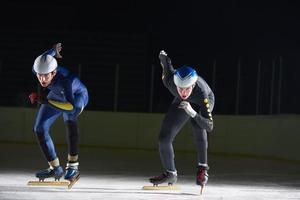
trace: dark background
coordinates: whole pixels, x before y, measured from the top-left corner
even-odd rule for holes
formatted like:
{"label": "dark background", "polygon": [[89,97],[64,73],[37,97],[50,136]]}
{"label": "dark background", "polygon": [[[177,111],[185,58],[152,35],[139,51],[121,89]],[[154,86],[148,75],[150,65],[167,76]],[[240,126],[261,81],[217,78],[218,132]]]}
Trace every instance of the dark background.
{"label": "dark background", "polygon": [[79,75],[90,91],[90,102],[86,109],[91,110],[135,112],[166,112],[172,97],[161,81],[161,69],[158,58],[159,51],[164,49],[172,59],[175,68],[185,64],[193,66],[212,88],[216,97],[215,114],[273,114],[300,113],[298,103],[300,99],[298,82],[300,58],[300,26],[300,5],[295,1],[220,1],[173,1],[167,2],[145,1],[107,1],[93,2],[85,1],[75,2],[59,1],[27,2],[2,1],[0,9],[0,72],[1,106],[21,106],[32,107],[28,101],[28,95],[31,91],[40,89],[37,81],[31,70],[34,59],[57,42],[63,42],[63,59],[58,62]]}

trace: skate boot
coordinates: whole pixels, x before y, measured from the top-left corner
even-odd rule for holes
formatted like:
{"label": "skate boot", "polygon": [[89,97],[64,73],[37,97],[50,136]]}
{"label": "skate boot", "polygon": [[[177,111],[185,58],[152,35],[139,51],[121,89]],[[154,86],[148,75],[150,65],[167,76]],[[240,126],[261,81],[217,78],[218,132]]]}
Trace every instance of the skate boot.
{"label": "skate boot", "polygon": [[209,168],[208,166],[198,166],[197,169],[198,167],[197,171],[196,184],[199,185],[203,186],[207,183],[208,179],[209,176],[207,172]]}
{"label": "skate boot", "polygon": [[66,167],[66,171],[65,174],[64,179],[69,180],[71,180],[78,176],[80,174],[78,170],[78,167],[79,163],[77,162],[68,162]]}
{"label": "skate boot", "polygon": [[39,178],[39,181],[45,181],[43,180],[47,178],[54,177],[55,179],[55,181],[60,179],[63,175],[63,168],[60,166],[54,167],[50,166],[48,169],[42,170],[36,173],[36,177]]}
{"label": "skate boot", "polygon": [[79,174],[78,167],[79,163],[77,162],[70,162],[70,160],[67,164],[64,179],[68,180],[71,183],[68,186],[68,187],[70,190],[72,186],[77,182],[80,177],[80,172]]}
{"label": "skate boot", "polygon": [[167,171],[162,174],[161,175],[150,178],[149,181],[152,183],[156,186],[159,184],[167,182],[169,184],[167,185],[172,185],[177,182],[177,173],[175,172],[169,172]]}

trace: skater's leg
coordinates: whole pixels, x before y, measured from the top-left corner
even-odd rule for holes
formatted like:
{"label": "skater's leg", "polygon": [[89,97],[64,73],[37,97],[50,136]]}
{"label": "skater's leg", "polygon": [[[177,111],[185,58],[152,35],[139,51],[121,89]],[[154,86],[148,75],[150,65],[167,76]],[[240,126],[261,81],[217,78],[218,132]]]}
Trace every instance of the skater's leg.
{"label": "skater's leg", "polygon": [[77,119],[80,114],[83,110],[86,105],[88,100],[86,96],[81,95],[77,95],[74,99],[75,103],[75,107],[73,112],[69,113],[70,112],[64,112],[63,114],[63,118],[65,123],[67,135],[68,146],[68,150],[69,156],[67,157],[72,157],[72,160],[68,160],[71,161],[77,161],[78,155],[78,151],[79,151],[78,147],[79,141],[79,129],[77,123]]}
{"label": "skater's leg", "polygon": [[68,160],[66,168],[65,179],[66,179],[70,180],[79,175],[78,166],[79,166],[78,157],[78,148],[79,132],[76,121],[66,120],[68,121],[65,121],[67,131],[68,145]]}
{"label": "skater's leg", "polygon": [[173,101],[163,121],[159,137],[159,149],[161,161],[165,171],[163,174],[150,178],[150,182],[156,185],[166,182],[170,184],[176,183],[177,179],[177,173],[174,160],[174,152],[172,143],[175,137],[186,122],[188,121],[189,117],[182,109],[178,108],[179,102],[177,101]]}
{"label": "skater's leg", "polygon": [[79,151],[78,147],[79,141],[79,131],[77,123],[77,121],[67,120],[66,119],[65,123],[67,135],[68,147],[68,161],[70,157],[71,161],[77,161],[78,157],[78,153]]}
{"label": "skater's leg", "polygon": [[83,110],[86,105],[88,100],[85,96],[79,95],[75,97],[75,108],[74,112],[70,113],[64,113],[63,116],[66,127],[68,146],[68,160],[66,168],[65,179],[72,180],[78,179],[79,177],[79,172],[78,168],[79,164],[78,160],[79,146],[78,148],[79,142],[79,129],[77,123],[77,119],[80,114]]}
{"label": "skater's leg", "polygon": [[192,122],[191,120],[194,135],[196,140],[197,152],[197,162],[198,160],[197,166],[197,170],[196,183],[203,186],[207,183],[208,179],[208,168],[209,170],[207,159],[207,153],[208,145],[207,134],[206,130],[203,129],[198,126],[196,122],[192,120]]}
{"label": "skater's leg", "polygon": [[162,123],[162,125],[159,137],[159,148],[160,156],[162,163],[163,167],[168,171],[176,172],[176,169],[174,159],[174,152],[172,143],[175,137],[183,126],[188,120],[190,118],[185,112],[183,109],[178,108],[179,102],[177,101],[173,101]]}
{"label": "skater's leg", "polygon": [[49,133],[49,131],[50,127],[57,118],[61,113],[58,109],[53,108],[47,105],[41,105],[35,124],[34,129],[34,131],[37,137],[39,145],[47,160],[50,166],[50,168],[40,171],[36,173],[36,177],[37,177],[43,180],[43,179],[51,177],[55,177],[53,178],[58,179],[62,176],[64,170],[60,166],[58,157],[57,157],[53,142]]}
{"label": "skater's leg", "polygon": [[40,109],[37,116],[34,127],[34,131],[37,137],[39,145],[40,145],[41,149],[45,156],[48,162],[49,162],[54,161],[53,163],[51,164],[58,164],[54,160],[58,158],[57,157],[54,145],[50,135],[49,132],[50,127],[57,118],[61,113],[58,109],[53,108],[47,105],[41,105]]}
{"label": "skater's leg", "polygon": [[207,134],[206,130],[201,128],[194,120],[191,120],[192,127],[194,135],[195,141],[196,141],[197,157],[198,164],[203,165],[207,165],[207,153],[208,145]]}

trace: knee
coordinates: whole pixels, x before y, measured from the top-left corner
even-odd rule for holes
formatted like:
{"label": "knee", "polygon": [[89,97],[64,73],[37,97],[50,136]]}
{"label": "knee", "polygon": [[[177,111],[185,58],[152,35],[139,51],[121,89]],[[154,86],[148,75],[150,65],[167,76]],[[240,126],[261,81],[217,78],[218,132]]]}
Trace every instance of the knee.
{"label": "knee", "polygon": [[168,144],[172,143],[178,130],[176,129],[172,126],[167,124],[163,124],[163,126],[161,128],[159,136],[159,143],[166,143]]}
{"label": "knee", "polygon": [[48,133],[47,132],[43,132],[35,131],[35,134],[39,142],[43,143],[47,141],[49,138],[50,137]]}
{"label": "knee", "polygon": [[198,141],[197,142],[199,145],[207,148],[208,146],[208,142],[206,138],[197,138]]}
{"label": "knee", "polygon": [[205,144],[209,142],[208,141],[206,137],[197,137],[196,139],[198,142],[199,143]]}
{"label": "knee", "polygon": [[159,142],[159,146],[168,145],[172,144],[173,141],[169,135],[164,134],[160,134],[158,142]]}
{"label": "knee", "polygon": [[34,132],[37,136],[42,135],[44,135],[42,134],[48,131],[48,130],[47,126],[45,124],[41,123],[37,123],[36,125],[35,123],[33,130]]}
{"label": "knee", "polygon": [[72,113],[65,113],[63,114],[63,118],[65,123],[68,121],[77,121],[77,119],[80,113],[82,112],[83,108],[84,107],[74,107],[73,111],[70,112]]}
{"label": "knee", "polygon": [[43,132],[41,127],[37,125],[35,125],[33,129],[34,133],[37,135],[38,135],[42,132]]}

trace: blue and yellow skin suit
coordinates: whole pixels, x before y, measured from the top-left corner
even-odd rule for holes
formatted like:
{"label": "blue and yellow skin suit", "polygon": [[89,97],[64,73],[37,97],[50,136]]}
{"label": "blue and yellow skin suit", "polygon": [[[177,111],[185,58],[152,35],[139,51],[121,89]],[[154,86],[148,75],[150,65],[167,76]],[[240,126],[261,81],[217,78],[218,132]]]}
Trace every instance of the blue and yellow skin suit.
{"label": "blue and yellow skin suit", "polygon": [[[78,146],[79,136],[77,124],[77,119],[79,115],[87,105],[89,99],[88,92],[86,86],[82,83],[78,77],[71,73],[66,69],[60,66],[59,65],[56,69],[57,72],[49,86],[46,88],[50,91],[47,96],[47,103],[40,106],[35,123],[34,127],[34,131],[38,139],[41,148],[48,162],[55,160],[57,156],[53,142],[50,135],[49,130],[51,126],[58,117],[62,115],[65,123],[68,135],[68,145],[69,147],[68,152],[70,156],[78,156]],[[55,55],[55,49],[51,49],[43,53],[53,56]]]}

